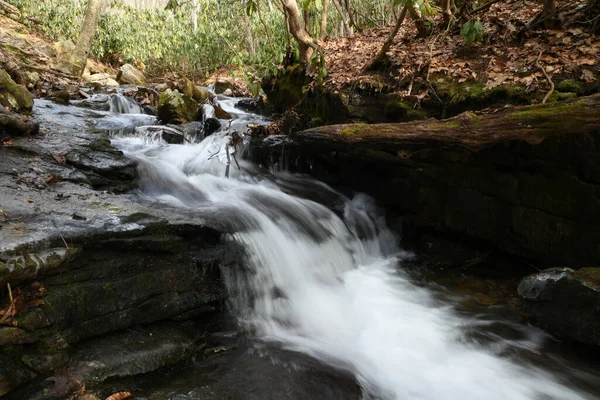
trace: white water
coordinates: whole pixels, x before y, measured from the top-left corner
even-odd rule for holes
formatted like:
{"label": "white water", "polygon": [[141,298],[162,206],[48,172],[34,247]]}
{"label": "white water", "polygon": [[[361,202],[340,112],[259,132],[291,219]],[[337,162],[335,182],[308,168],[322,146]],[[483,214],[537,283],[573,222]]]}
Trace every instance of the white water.
{"label": "white water", "polygon": [[[396,238],[386,227],[370,199],[365,196],[346,199],[319,183],[310,183],[321,191],[345,202],[342,218],[318,203],[289,194],[289,186],[280,186],[271,179],[252,176],[253,165],[241,161],[242,172],[232,164],[230,178],[225,178],[224,150],[229,138],[220,133],[209,137],[199,144],[167,146],[163,144],[151,144],[135,138],[116,139],[118,146],[139,160],[144,193],[153,200],[192,210],[208,218],[225,219],[237,231],[231,237],[245,245],[248,256],[247,271],[230,271],[226,279],[241,321],[254,326],[260,336],[353,372],[368,395],[391,400],[456,400],[587,399],[592,397],[559,381],[559,377],[519,360],[512,360],[497,354],[508,346],[516,346],[534,351],[540,347],[543,336],[532,329],[528,338],[488,349],[465,338],[465,328],[481,323],[458,315],[449,304],[441,303],[426,289],[415,286],[398,266],[408,255],[396,247]],[[293,177],[282,176],[289,183],[297,183]]]}

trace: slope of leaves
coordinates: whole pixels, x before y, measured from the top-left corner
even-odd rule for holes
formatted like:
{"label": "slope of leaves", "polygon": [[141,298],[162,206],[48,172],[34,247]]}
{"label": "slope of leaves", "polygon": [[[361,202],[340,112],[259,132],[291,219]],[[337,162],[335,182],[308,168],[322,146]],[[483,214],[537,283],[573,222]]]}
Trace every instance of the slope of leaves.
{"label": "slope of leaves", "polygon": [[[393,46],[387,54],[386,83],[394,90],[410,93],[414,83],[428,83],[432,77],[447,76],[459,83],[477,81],[489,88],[507,84],[523,86],[529,90],[547,90],[549,84],[541,71],[536,65],[537,60],[553,80],[571,79],[584,83],[597,82],[600,78],[600,37],[587,32],[575,23],[565,22],[560,29],[535,31],[524,28],[540,11],[542,4],[526,0],[495,3],[481,18],[485,31],[484,42],[463,46],[463,39],[456,30],[434,32],[431,36],[417,39],[417,31],[411,21],[406,21],[396,37]],[[361,69],[376,53],[386,38],[391,27],[367,30],[350,38],[329,39],[322,45],[326,53],[328,76],[325,85],[335,88],[352,86],[370,77],[361,73]],[[573,13],[579,1],[561,2],[561,13]]]}

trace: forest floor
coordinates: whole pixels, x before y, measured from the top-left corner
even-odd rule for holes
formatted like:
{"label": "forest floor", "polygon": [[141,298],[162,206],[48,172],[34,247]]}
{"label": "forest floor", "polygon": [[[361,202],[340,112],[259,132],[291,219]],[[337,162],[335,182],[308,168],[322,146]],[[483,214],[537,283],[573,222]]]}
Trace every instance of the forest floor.
{"label": "forest floor", "polygon": [[[460,23],[450,30],[438,29],[442,24],[440,13],[433,18],[437,27],[429,37],[419,37],[412,21],[408,18],[401,27],[387,56],[385,69],[363,74],[362,69],[378,51],[393,26],[364,30],[350,37],[329,38],[320,43],[324,51],[328,74],[323,83],[326,88],[333,90],[349,90],[365,82],[377,81],[382,92],[394,92],[420,100],[424,98],[436,96],[434,81],[441,78],[466,85],[476,82],[484,89],[513,85],[523,88],[529,93],[548,93],[556,83],[566,80],[579,85],[578,95],[600,91],[600,36],[590,32],[590,17],[586,15],[586,0],[567,0],[559,3],[558,13],[560,26],[554,29],[526,28],[541,9],[541,3],[530,0],[510,0],[494,3],[488,9],[470,11],[470,18],[479,19],[484,27],[483,42],[465,44],[460,34]],[[26,71],[39,73],[42,84],[35,85],[36,95],[43,96],[49,92],[79,85],[79,81],[54,71],[50,61],[57,51],[55,44],[21,24],[0,15],[0,66],[15,75],[14,71]],[[90,73],[117,74],[114,67],[90,59],[88,67]],[[207,79],[195,83],[205,84],[217,78],[232,75],[234,70],[226,66]],[[176,80],[182,76],[176,70],[155,80],[161,82]],[[531,103],[541,101],[542,96],[532,97]],[[244,86],[244,79],[236,79],[237,86]],[[235,75],[240,76],[239,69]]]}
{"label": "forest floor", "polygon": [[[551,81],[571,80],[584,85],[598,82],[600,78],[600,36],[590,33],[589,17],[585,16],[585,1],[575,0],[560,2],[558,12],[560,27],[553,29],[527,29],[527,25],[541,10],[541,3],[528,0],[517,0],[494,3],[488,10],[471,16],[481,20],[485,31],[483,42],[463,45],[463,37],[459,34],[460,27],[446,31],[437,29],[428,37],[419,37],[414,24],[407,19],[401,27],[387,56],[386,70],[375,73],[362,73],[363,68],[382,46],[392,27],[366,30],[349,38],[329,38],[323,44],[328,75],[323,84],[332,89],[342,89],[370,79],[375,75],[385,78],[385,82],[393,90],[402,91],[409,95],[426,96],[428,91],[424,89],[422,94],[411,93],[411,89],[441,76],[449,77],[457,83],[476,82],[483,84],[486,90],[502,85],[518,85],[530,91],[549,91]],[[438,27],[442,25],[441,14],[434,18]],[[427,88],[432,85],[426,84],[421,88]],[[543,67],[548,77],[541,71]]]}

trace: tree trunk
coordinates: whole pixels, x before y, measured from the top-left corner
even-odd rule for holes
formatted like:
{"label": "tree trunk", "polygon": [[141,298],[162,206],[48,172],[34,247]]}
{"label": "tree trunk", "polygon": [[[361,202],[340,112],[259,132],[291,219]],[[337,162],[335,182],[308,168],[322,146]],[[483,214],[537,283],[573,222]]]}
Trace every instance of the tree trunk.
{"label": "tree trunk", "polygon": [[332,0],[336,9],[337,10],[339,14],[341,19],[341,23],[343,24],[344,31],[346,32],[347,36],[352,36],[353,32],[351,26],[350,26],[348,18],[343,9],[339,1],[340,0]]}
{"label": "tree trunk", "polygon": [[77,43],[73,52],[65,61],[66,65],[63,64],[65,71],[75,76],[81,76],[84,70],[86,63],[93,41],[95,35],[104,1],[105,0],[89,0],[88,3],[86,12]]}
{"label": "tree trunk", "polygon": [[250,58],[254,58],[256,53],[255,48],[253,33],[252,32],[250,20],[246,12],[245,7],[242,11],[243,15],[243,20],[245,31],[245,37],[247,48]]}
{"label": "tree trunk", "polygon": [[386,54],[390,49],[394,39],[398,32],[400,27],[404,20],[408,11],[408,3],[403,8],[399,16],[393,29],[388,36],[377,55],[362,69],[363,73],[367,71],[377,69],[385,58]]}
{"label": "tree trunk", "polygon": [[423,15],[415,1],[411,1],[409,7],[408,11],[410,16],[414,21],[420,37],[425,37],[430,35],[431,33],[432,22],[423,17]]}
{"label": "tree trunk", "polygon": [[541,24],[547,29],[555,27],[557,22],[556,13],[556,0],[544,0],[542,13],[541,14]]}
{"label": "tree trunk", "polygon": [[328,13],[330,5],[330,0],[324,0],[323,3],[322,13],[321,17],[320,28],[320,40],[324,40],[328,37],[327,31]]}
{"label": "tree trunk", "polygon": [[349,20],[352,25],[357,31],[357,32],[361,32],[361,30],[357,24],[354,18],[350,3],[350,0],[345,0],[345,7],[348,14]]}
{"label": "tree trunk", "polygon": [[192,20],[193,32],[196,32],[198,28],[198,15],[199,3],[198,5],[199,0],[192,0],[192,13],[191,18]]}
{"label": "tree trunk", "polygon": [[453,16],[453,13],[452,8],[453,4],[452,0],[442,0],[441,6],[443,15],[443,22],[446,29],[449,25]]}
{"label": "tree trunk", "polygon": [[316,44],[305,28],[303,19],[297,4],[296,0],[281,0],[286,13],[289,26],[289,31],[296,40],[298,44],[300,53],[300,62],[306,65],[310,59],[313,49],[317,48]]}

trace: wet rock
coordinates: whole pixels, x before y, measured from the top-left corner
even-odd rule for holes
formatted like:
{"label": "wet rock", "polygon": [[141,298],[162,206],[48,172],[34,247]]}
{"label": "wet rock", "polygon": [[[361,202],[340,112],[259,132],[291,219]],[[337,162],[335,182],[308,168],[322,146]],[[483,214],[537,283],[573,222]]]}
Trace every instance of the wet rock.
{"label": "wet rock", "polygon": [[215,113],[216,118],[221,119],[225,119],[229,120],[233,118],[232,117],[230,113],[226,111],[220,106],[218,106],[218,105],[214,107]]}
{"label": "wet rock", "polygon": [[222,94],[229,97],[233,96],[233,92],[232,89],[228,88],[224,90]]}
{"label": "wet rock", "polygon": [[159,99],[159,103],[157,112],[159,119],[165,123],[174,123],[176,124],[185,123],[197,120],[200,116],[200,111],[197,103],[190,97],[175,90],[168,89],[162,93]]}
{"label": "wet rock", "polygon": [[183,131],[171,126],[160,126],[149,126],[137,127],[135,130],[136,135],[146,137],[151,140],[156,140],[161,139],[166,142],[170,144],[182,144],[186,141],[185,137],[185,133]]}
{"label": "wet rock", "polygon": [[89,97],[82,100],[77,101],[73,101],[72,104],[80,107],[89,108],[94,110],[105,111],[110,111],[110,102],[111,96],[104,94],[95,94]]}
{"label": "wet rock", "polygon": [[40,81],[40,74],[34,71],[20,71],[18,75],[18,79],[19,83],[23,85],[29,90],[30,90],[34,89],[36,84]]}
{"label": "wet rock", "polygon": [[21,344],[32,343],[36,340],[26,332],[16,327],[0,327],[0,346],[15,344]]}
{"label": "wet rock", "polygon": [[66,156],[66,162],[84,171],[92,172],[93,174],[86,173],[93,187],[111,187],[115,190],[124,191],[132,187],[134,179],[137,175],[136,162],[124,156],[122,152],[113,148],[109,140],[105,138],[101,138],[91,142],[80,150],[73,150],[68,152]]}
{"label": "wet rock", "polygon": [[230,93],[233,94],[233,91],[237,89],[235,83],[230,79],[223,78],[219,78],[215,81],[214,85],[215,93],[218,94],[224,94],[225,90],[230,90]]}
{"label": "wet rock", "polygon": [[35,375],[29,371],[21,364],[4,354],[0,350],[0,396],[4,395],[13,389],[18,387],[29,381]]}
{"label": "wet rock", "polygon": [[62,90],[51,93],[47,98],[53,101],[56,103],[64,105],[68,105],[70,101],[70,97],[71,97],[69,92],[65,90]]}
{"label": "wet rock", "polygon": [[7,72],[0,68],[0,106],[4,107],[13,112],[28,112],[32,110],[33,104],[33,96],[27,89],[25,86],[15,83]]}
{"label": "wet rock", "polygon": [[57,272],[65,263],[73,258],[78,250],[74,248],[56,248],[42,251],[35,253],[30,253],[13,257],[4,262],[0,261],[0,284],[4,285],[8,283],[15,285],[48,274]]}
{"label": "wet rock", "polygon": [[204,128],[205,136],[208,136],[212,134],[221,128],[221,124],[219,120],[215,118],[207,118],[204,123]]}
{"label": "wet rock", "polygon": [[29,134],[37,134],[39,131],[39,124],[35,122],[31,119],[20,115],[9,112],[2,107],[0,107],[0,143],[12,136],[21,136]]}
{"label": "wet rock", "polygon": [[120,69],[117,75],[116,80],[121,83],[126,84],[136,85],[143,86],[147,86],[148,84],[147,80],[143,72],[139,70],[130,64],[124,64]]}
{"label": "wet rock", "polygon": [[242,99],[238,101],[234,106],[245,111],[250,112],[259,113],[264,112],[264,102],[262,97],[255,99],[247,98],[249,99]]}
{"label": "wet rock", "polygon": [[524,312],[538,322],[550,332],[573,340],[589,344],[600,345],[600,268],[585,268],[576,271],[568,268],[551,268],[525,278],[518,285],[518,293],[521,298],[521,307]]}

